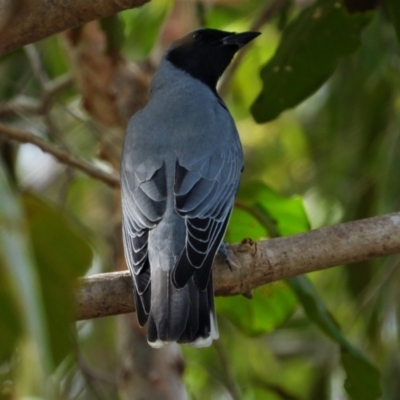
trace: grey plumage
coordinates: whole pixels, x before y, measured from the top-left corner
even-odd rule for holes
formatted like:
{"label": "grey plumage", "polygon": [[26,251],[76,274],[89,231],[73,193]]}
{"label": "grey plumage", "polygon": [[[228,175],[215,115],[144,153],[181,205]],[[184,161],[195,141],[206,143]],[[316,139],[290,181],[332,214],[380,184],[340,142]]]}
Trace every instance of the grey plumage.
{"label": "grey plumage", "polygon": [[[181,59],[186,62],[189,55],[180,53],[182,48],[187,52],[187,40],[192,47],[198,32],[202,33],[206,41],[221,40],[234,34],[213,30],[203,30],[192,33],[170,48],[162,60],[152,82],[149,103],[131,119],[126,134],[121,165],[121,173],[124,247],[127,263],[134,280],[136,309],[139,323],[143,325],[148,321],[148,341],[154,348],[173,341],[201,346],[208,345],[218,336],[213,300],[211,269],[214,257],[222,241],[233,206],[243,164],[242,149],[234,122],[222,100],[216,94],[214,85],[203,79],[195,60],[190,60],[192,67],[182,66]],[[236,47],[230,49],[229,60],[219,67],[215,83],[241,44],[233,42]]]}

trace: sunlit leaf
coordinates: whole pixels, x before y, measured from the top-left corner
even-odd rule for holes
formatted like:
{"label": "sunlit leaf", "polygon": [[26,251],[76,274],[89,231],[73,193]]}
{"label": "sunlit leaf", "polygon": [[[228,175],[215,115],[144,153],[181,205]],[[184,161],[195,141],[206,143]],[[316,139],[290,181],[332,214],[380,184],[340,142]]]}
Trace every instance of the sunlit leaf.
{"label": "sunlit leaf", "polygon": [[235,207],[232,214],[229,224],[228,228],[227,233],[224,240],[230,243],[235,243],[239,242],[245,238],[251,238],[257,240],[263,237],[267,237],[268,233],[262,224],[250,213],[238,207]]}
{"label": "sunlit leaf", "polygon": [[253,291],[253,298],[249,300],[243,297],[237,296],[229,298],[220,297],[216,299],[218,313],[229,319],[240,331],[249,336],[255,336],[268,333],[274,330],[288,320],[294,312],[297,302],[297,298],[284,282],[263,286]]}
{"label": "sunlit leaf", "polygon": [[342,363],[346,373],[345,388],[351,399],[356,400],[374,400],[380,398],[381,394],[380,383],[380,375],[378,371],[364,356],[361,352],[348,342],[334,318],[330,313],[316,291],[310,280],[303,276],[292,277],[286,280],[298,296],[298,298],[301,303],[308,318],[314,323],[333,340],[341,346],[342,358]]}
{"label": "sunlit leaf", "polygon": [[[254,216],[270,231],[275,229],[275,234],[270,236],[287,235],[308,231],[310,227],[307,216],[304,208],[302,199],[298,196],[286,197],[276,192],[262,182],[254,181],[241,186],[238,195],[238,201],[250,208],[249,212]],[[258,240],[258,237],[251,236],[254,240]]]}
{"label": "sunlit leaf", "polygon": [[90,265],[92,257],[92,250],[79,232],[77,227],[58,209],[44,201],[32,195],[25,195],[24,201],[34,253],[37,262],[39,275],[44,299],[44,306],[47,317],[50,337],[50,344],[54,363],[58,364],[73,349],[72,342],[72,324],[75,308],[74,290],[77,278],[85,274]]}
{"label": "sunlit leaf", "polygon": [[317,90],[330,76],[337,66],[339,59],[354,52],[360,46],[360,34],[363,28],[370,19],[370,13],[349,14],[343,6],[340,0],[320,0],[305,10],[290,24],[284,32],[279,46],[274,56],[261,71],[261,76],[263,83],[263,89],[254,103],[251,110],[256,121],[260,123],[269,121],[277,117],[281,112],[298,104]]}

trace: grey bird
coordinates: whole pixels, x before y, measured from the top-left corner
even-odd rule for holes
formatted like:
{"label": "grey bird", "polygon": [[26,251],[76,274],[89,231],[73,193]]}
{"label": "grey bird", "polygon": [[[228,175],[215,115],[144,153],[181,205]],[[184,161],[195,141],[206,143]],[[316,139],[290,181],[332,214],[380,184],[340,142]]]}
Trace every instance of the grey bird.
{"label": "grey bird", "polygon": [[133,278],[137,318],[140,325],[148,324],[148,343],[155,348],[170,342],[186,343],[196,346],[207,346],[218,337],[211,267],[224,236],[234,203],[243,166],[243,152],[235,124],[226,106],[217,93],[216,87],[218,80],[238,50],[257,36],[259,32],[232,33],[213,29],[199,29],[174,42],[164,55],[152,81],[148,105],[130,119],[124,142],[121,166],[123,237],[126,261]]}

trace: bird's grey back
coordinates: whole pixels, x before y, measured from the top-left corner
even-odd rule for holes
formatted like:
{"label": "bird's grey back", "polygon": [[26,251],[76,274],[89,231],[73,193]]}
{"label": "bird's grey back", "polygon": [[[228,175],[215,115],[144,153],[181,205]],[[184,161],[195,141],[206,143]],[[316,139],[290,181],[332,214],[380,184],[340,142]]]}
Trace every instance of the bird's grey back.
{"label": "bird's grey back", "polygon": [[[203,83],[191,77],[185,72],[173,67],[167,60],[163,59],[161,64],[154,77],[151,88],[149,104],[131,119],[127,131],[124,148],[124,157],[130,157],[129,163],[135,166],[145,162],[150,155],[157,159],[163,158],[168,163],[176,156],[184,167],[189,167],[201,159],[215,152],[224,152],[228,147],[232,147],[241,154],[241,146],[235,124],[229,113],[224,107],[222,101]],[[173,148],[175,153],[170,153]]]}
{"label": "bird's grey back", "polygon": [[[192,341],[196,337],[197,344],[205,345],[218,336],[214,312],[212,283],[209,277],[213,258],[225,231],[239,181],[243,160],[242,149],[234,122],[222,101],[208,86],[175,67],[164,58],[152,82],[149,102],[144,109],[136,114],[130,121],[125,138],[121,169],[122,181],[122,200],[124,213],[125,250],[129,261],[130,241],[139,249],[136,253],[140,255],[141,237],[148,237],[148,255],[151,272],[151,311],[149,315],[149,341],[155,346],[162,345],[163,341],[177,340]],[[184,250],[190,240],[188,236],[188,220],[193,219],[193,224],[199,224],[201,220],[212,220],[210,241],[207,252],[200,257],[207,266],[192,267]],[[146,319],[148,299],[144,299],[149,277],[146,265],[139,264],[139,269],[132,264],[130,268],[135,278],[135,284],[138,291],[142,287],[144,295],[140,295],[143,301],[142,322]],[[190,331],[190,325],[200,328],[200,322],[192,319],[198,312],[205,323],[203,332]],[[179,268],[179,279],[173,282],[172,273],[179,265],[179,257],[183,257],[183,268]],[[204,201],[204,196],[209,192],[210,202]],[[177,198],[187,198],[181,205]],[[181,332],[187,322],[187,330]],[[192,233],[201,229],[194,227]],[[192,276],[196,270],[196,281]],[[133,222],[131,233],[128,228]],[[181,178],[176,176],[181,170]],[[189,190],[192,196],[186,196]],[[175,284],[182,287],[171,287]]]}

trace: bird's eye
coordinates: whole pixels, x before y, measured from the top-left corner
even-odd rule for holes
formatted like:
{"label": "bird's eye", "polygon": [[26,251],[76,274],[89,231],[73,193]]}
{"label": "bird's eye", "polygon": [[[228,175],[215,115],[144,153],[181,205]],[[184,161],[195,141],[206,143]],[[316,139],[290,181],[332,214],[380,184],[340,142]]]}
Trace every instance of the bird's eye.
{"label": "bird's eye", "polygon": [[202,39],[202,34],[199,32],[195,32],[193,35],[193,39],[196,41],[198,41]]}

